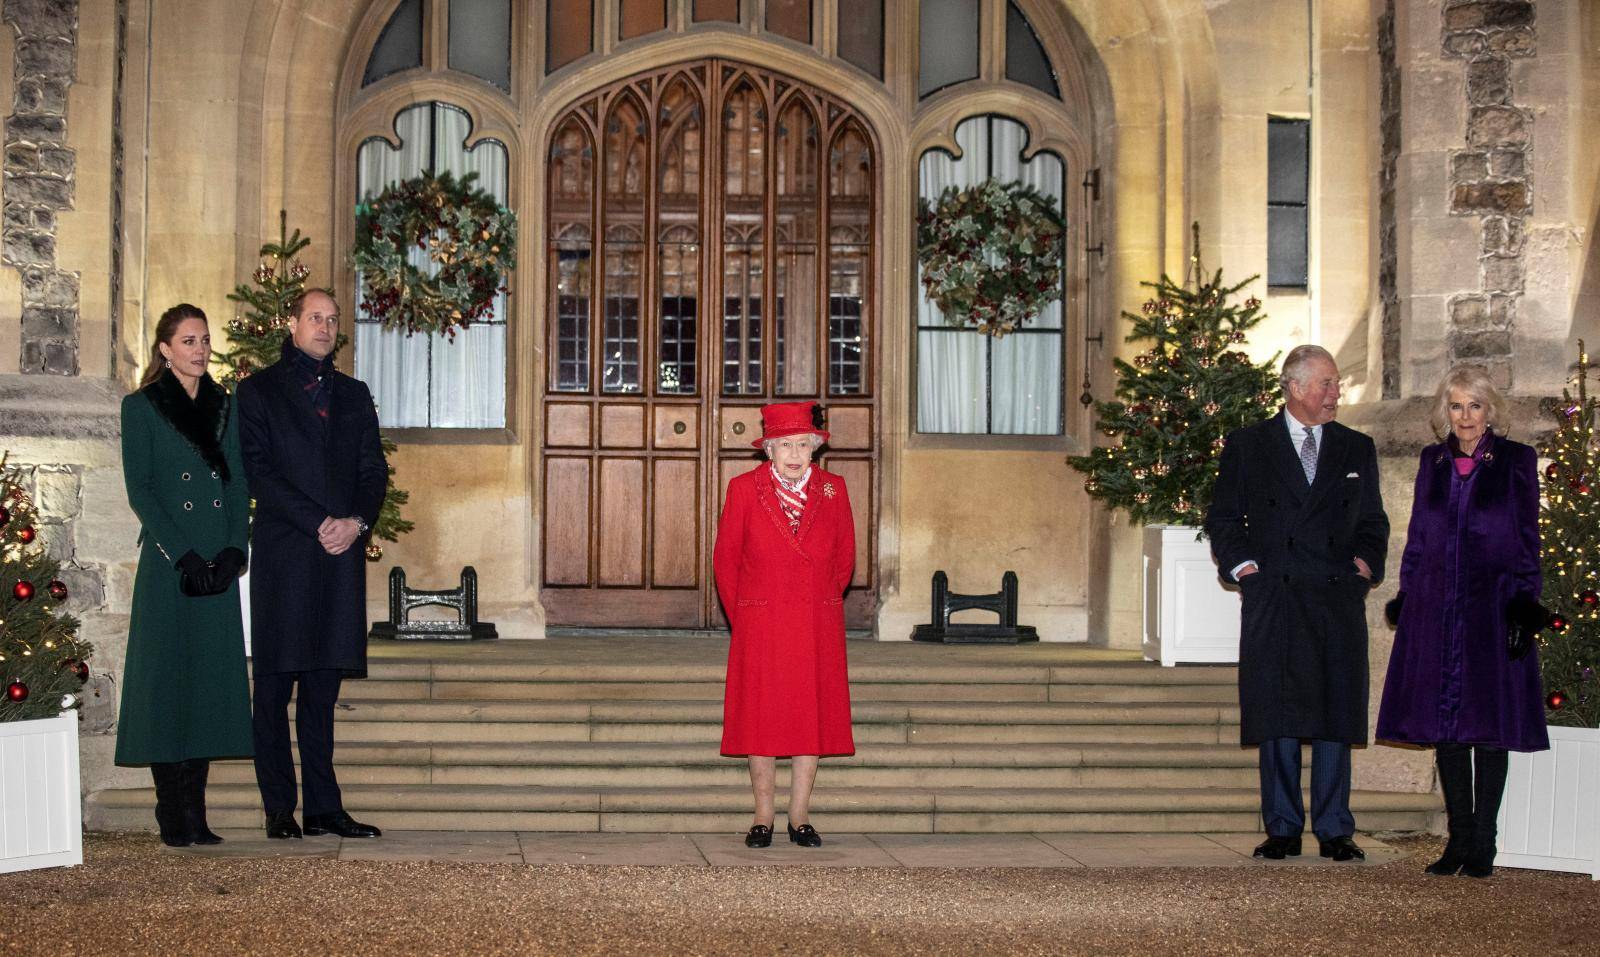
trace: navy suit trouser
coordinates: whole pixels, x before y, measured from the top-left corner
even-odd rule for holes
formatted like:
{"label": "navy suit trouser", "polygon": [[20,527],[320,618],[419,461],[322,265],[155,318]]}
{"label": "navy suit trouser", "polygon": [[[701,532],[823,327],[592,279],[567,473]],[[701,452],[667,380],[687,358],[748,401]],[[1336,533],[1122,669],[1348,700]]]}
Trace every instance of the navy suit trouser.
{"label": "navy suit trouser", "polygon": [[334,813],[343,809],[341,793],[335,777],[333,762],[334,709],[344,673],[336,669],[259,675],[254,678],[253,731],[256,775],[266,814],[293,812],[296,805],[296,774],[292,756],[287,710],[297,684],[295,724],[303,776],[304,812],[308,816]]}
{"label": "navy suit trouser", "polygon": [[[1259,760],[1262,816],[1268,836],[1299,837],[1304,830],[1305,812],[1301,791],[1301,739],[1288,737],[1265,740],[1259,746]],[[1350,744],[1313,739],[1311,786],[1313,833],[1321,840],[1353,835],[1354,819],[1349,807],[1351,780]]]}

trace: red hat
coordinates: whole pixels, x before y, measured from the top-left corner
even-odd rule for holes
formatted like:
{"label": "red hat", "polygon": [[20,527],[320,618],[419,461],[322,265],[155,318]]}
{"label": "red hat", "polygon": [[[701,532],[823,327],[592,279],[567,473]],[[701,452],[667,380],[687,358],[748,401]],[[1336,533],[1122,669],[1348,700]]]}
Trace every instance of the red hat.
{"label": "red hat", "polygon": [[765,441],[798,434],[815,433],[825,442],[829,439],[829,432],[814,425],[814,411],[818,404],[813,401],[792,402],[769,404],[761,408],[763,431],[761,438],[752,442],[753,447],[760,448]]}

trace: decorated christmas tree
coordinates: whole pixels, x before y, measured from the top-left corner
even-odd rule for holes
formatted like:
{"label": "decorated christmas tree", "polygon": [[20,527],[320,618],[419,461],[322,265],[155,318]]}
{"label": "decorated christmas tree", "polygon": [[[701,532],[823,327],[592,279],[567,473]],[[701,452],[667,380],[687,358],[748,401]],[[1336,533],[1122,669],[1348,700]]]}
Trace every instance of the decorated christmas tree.
{"label": "decorated christmas tree", "polygon": [[1246,343],[1246,333],[1265,318],[1254,296],[1237,305],[1231,300],[1256,277],[1230,286],[1224,283],[1221,271],[1208,275],[1199,262],[1197,225],[1190,274],[1182,286],[1163,274],[1159,281],[1141,283],[1153,292],[1139,313],[1122,312],[1133,327],[1125,341],[1150,343],[1132,362],[1116,359],[1116,399],[1096,403],[1097,427],[1102,435],[1115,441],[1067,461],[1086,476],[1085,491],[1113,507],[1126,510],[1137,524],[1197,525],[1211,500],[1225,435],[1233,430],[1263,419],[1278,402],[1277,374],[1272,363],[1257,366],[1239,347]]}
{"label": "decorated christmas tree", "polygon": [[[310,270],[296,258],[311,242],[296,229],[291,236],[287,230],[286,213],[280,212],[280,240],[264,244],[260,249],[261,261],[252,275],[253,284],[239,284],[228,297],[241,311],[228,325],[229,349],[216,355],[216,360],[223,368],[221,382],[229,390],[253,372],[278,361],[288,330],[290,305],[305,289]],[[408,494],[394,483],[395,468],[390,464],[386,494],[365,555],[374,562],[382,557],[382,548],[376,540],[397,541],[399,536],[412,530],[414,524],[402,517],[400,508],[408,501]],[[384,451],[391,461],[397,447],[387,438],[382,439]],[[349,338],[341,332],[336,340],[335,351],[347,344]]]}
{"label": "decorated christmas tree", "polygon": [[1600,476],[1596,458],[1600,451],[1597,410],[1600,400],[1588,394],[1589,361],[1580,339],[1575,394],[1568,388],[1556,408],[1558,427],[1540,451],[1550,459],[1544,473],[1544,500],[1541,512],[1543,602],[1552,614],[1550,627],[1541,633],[1540,655],[1549,724],[1600,728],[1600,688],[1595,669],[1600,666],[1600,510],[1595,499]]}
{"label": "decorated christmas tree", "polygon": [[69,597],[67,587],[58,579],[59,563],[50,558],[39,535],[35,506],[23,487],[23,474],[0,459],[0,691],[0,722],[52,717],[78,705],[80,690],[90,674],[86,662],[92,647],[77,637],[78,620],[55,609]]}

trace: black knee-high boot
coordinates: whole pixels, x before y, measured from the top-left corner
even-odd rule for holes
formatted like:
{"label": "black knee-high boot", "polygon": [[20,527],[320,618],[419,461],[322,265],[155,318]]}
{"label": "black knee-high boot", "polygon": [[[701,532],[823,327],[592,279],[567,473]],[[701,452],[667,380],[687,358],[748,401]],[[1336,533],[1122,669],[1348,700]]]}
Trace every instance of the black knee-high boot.
{"label": "black knee-high boot", "polygon": [[189,830],[185,812],[184,774],[182,762],[163,762],[150,764],[156,792],[155,815],[162,843],[172,847],[185,847],[193,843],[193,837]]}
{"label": "black knee-high boot", "polygon": [[1463,876],[1484,878],[1493,875],[1497,844],[1497,820],[1508,773],[1508,754],[1505,749],[1487,746],[1474,746],[1474,837],[1472,850],[1461,869]]}
{"label": "black knee-high boot", "polygon": [[1472,754],[1472,746],[1452,743],[1441,743],[1436,746],[1436,762],[1447,815],[1448,841],[1442,857],[1426,868],[1426,873],[1438,876],[1455,875],[1467,861],[1473,848],[1476,835],[1474,804]]}
{"label": "black knee-high boot", "polygon": [[197,845],[212,845],[223,842],[223,838],[209,830],[206,819],[205,792],[209,770],[209,759],[192,759],[183,762],[184,808],[185,821],[193,843]]}

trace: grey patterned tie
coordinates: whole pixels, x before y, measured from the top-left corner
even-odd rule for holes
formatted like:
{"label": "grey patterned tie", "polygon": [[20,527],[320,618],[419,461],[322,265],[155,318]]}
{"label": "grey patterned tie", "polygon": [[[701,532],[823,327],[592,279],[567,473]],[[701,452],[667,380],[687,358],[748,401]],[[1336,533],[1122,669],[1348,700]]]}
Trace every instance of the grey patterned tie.
{"label": "grey patterned tie", "polygon": [[1305,427],[1305,438],[1300,449],[1300,459],[1308,484],[1313,483],[1316,471],[1318,451],[1315,435],[1312,427]]}

